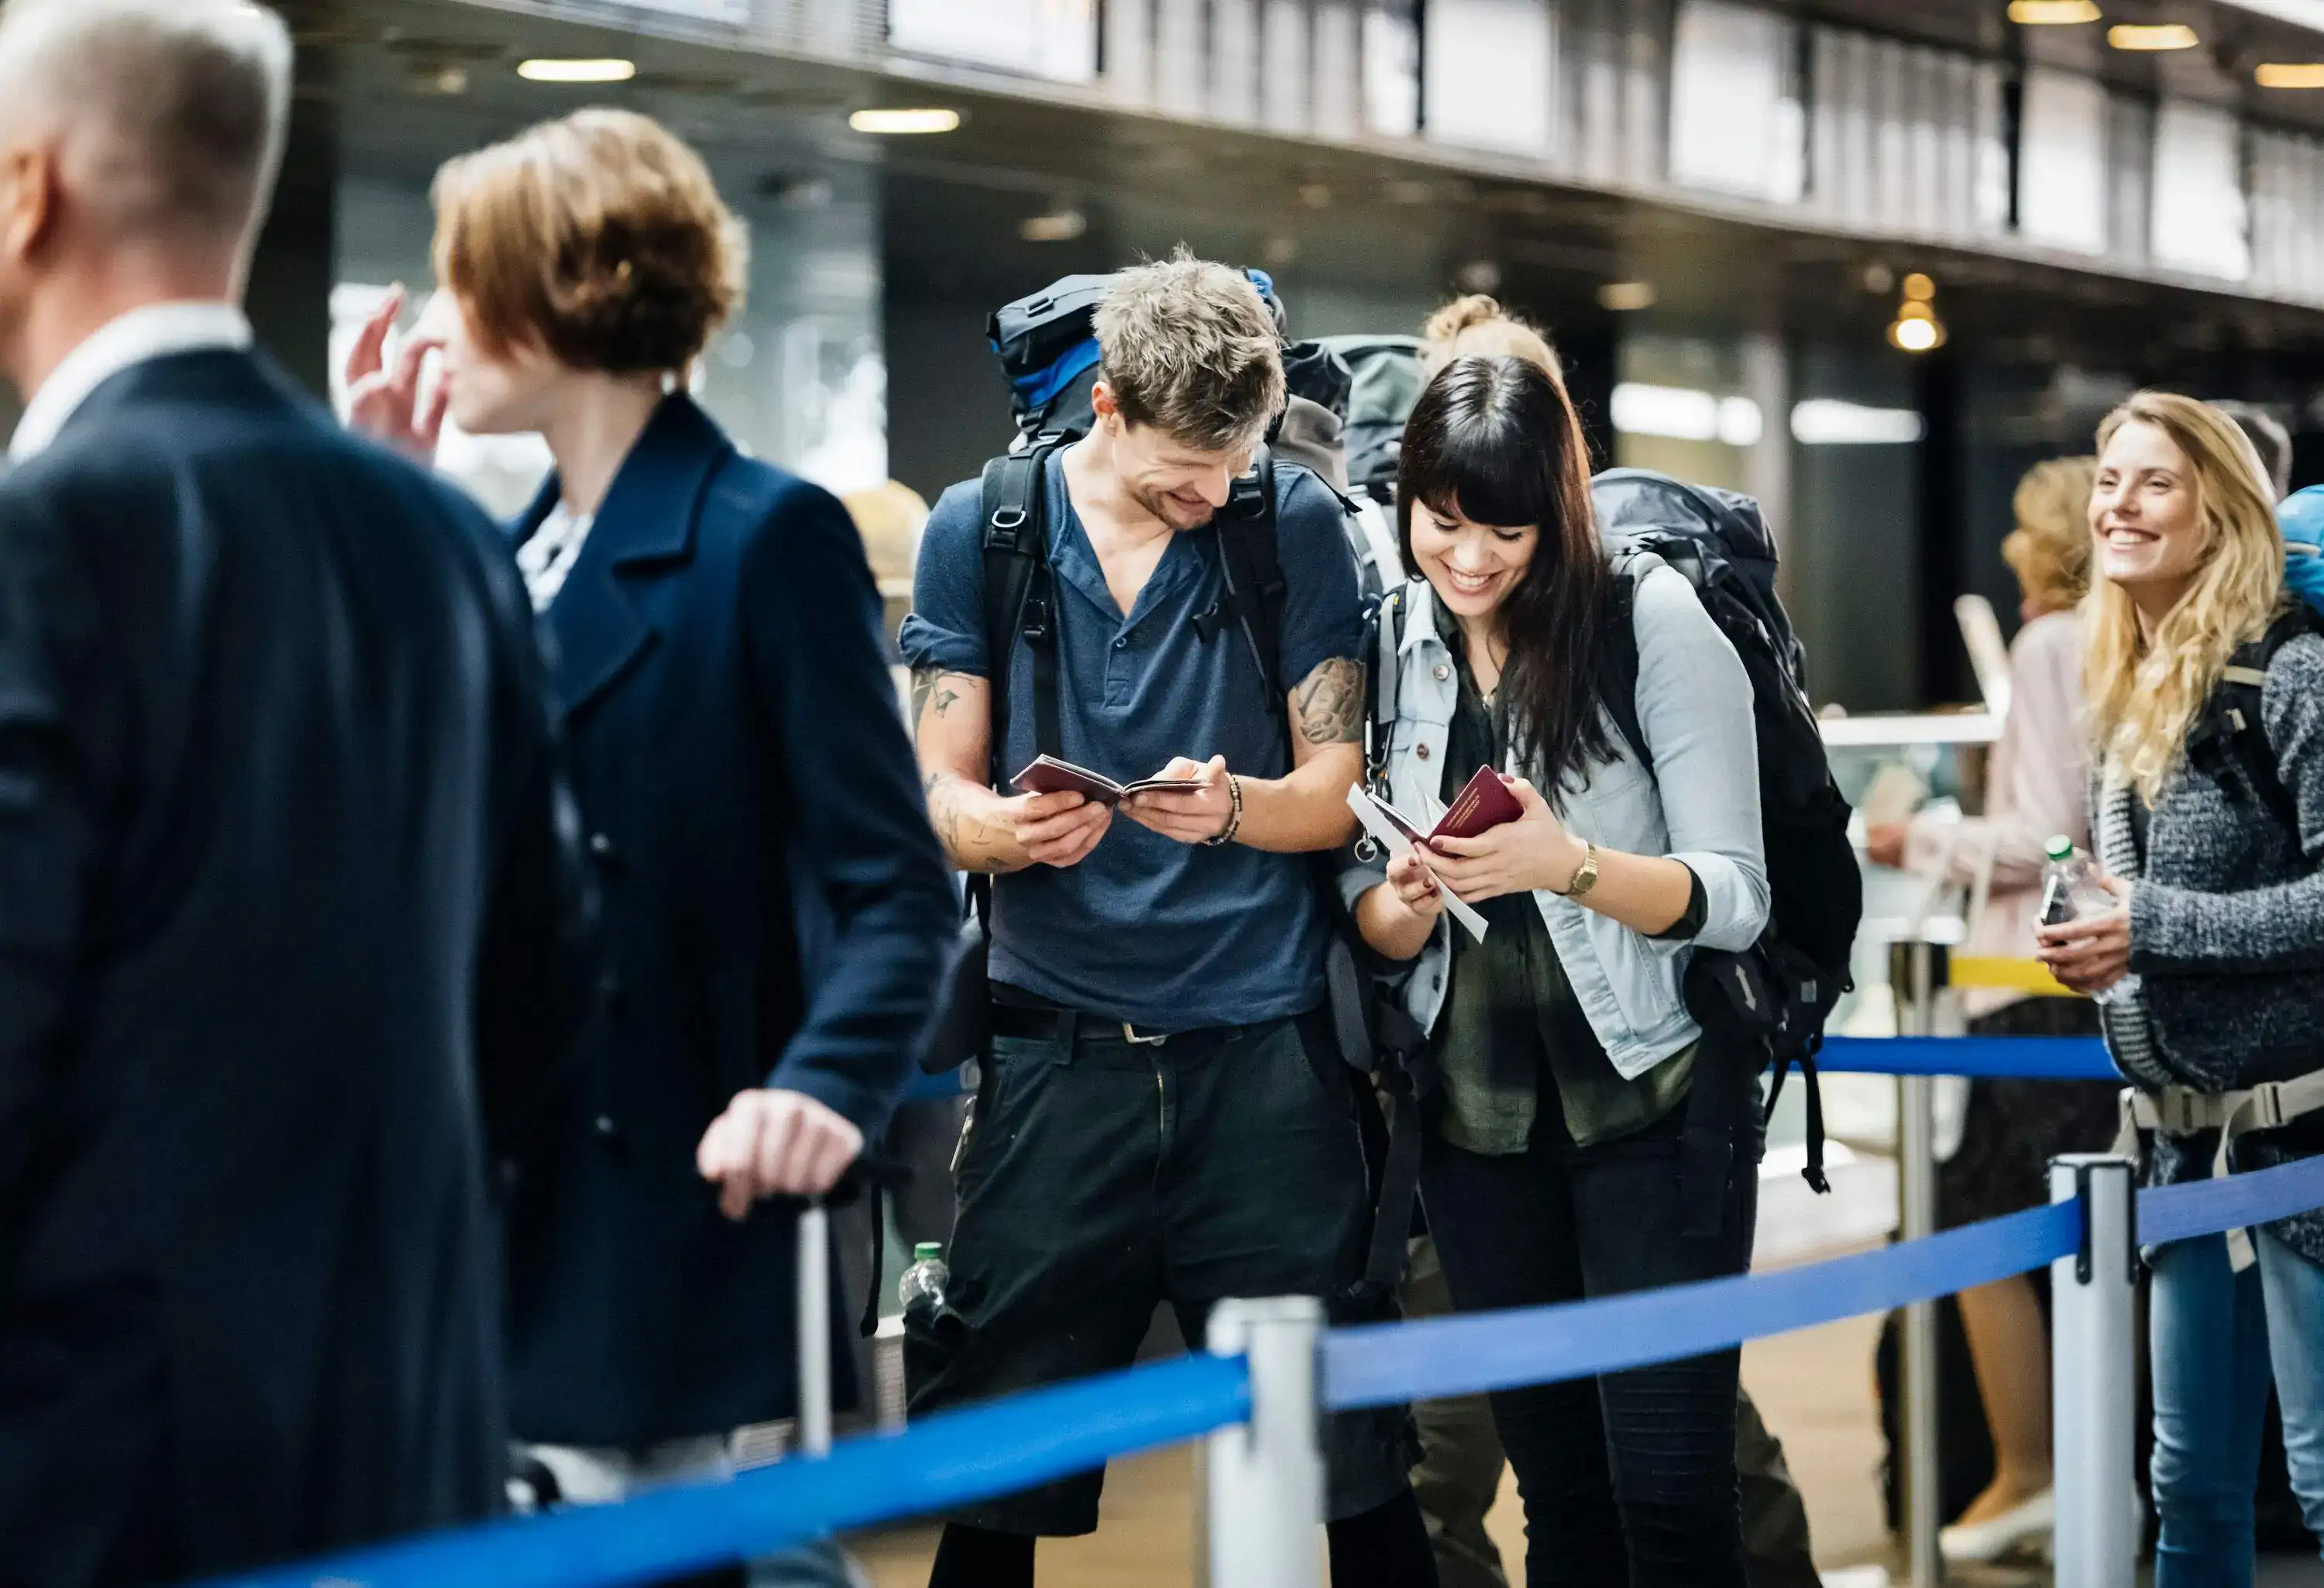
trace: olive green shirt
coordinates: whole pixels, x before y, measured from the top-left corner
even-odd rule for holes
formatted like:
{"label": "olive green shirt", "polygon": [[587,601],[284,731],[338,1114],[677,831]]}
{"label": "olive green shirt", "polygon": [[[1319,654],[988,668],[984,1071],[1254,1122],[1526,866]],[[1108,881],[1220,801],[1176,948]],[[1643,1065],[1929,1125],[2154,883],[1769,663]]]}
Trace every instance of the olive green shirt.
{"label": "olive green shirt", "polygon": [[[1587,1147],[1635,1133],[1666,1117],[1689,1092],[1696,1049],[1692,1043],[1634,1080],[1624,1079],[1605,1055],[1571,988],[1540,909],[1530,893],[1517,893],[1477,904],[1489,928],[1481,943],[1457,927],[1452,933],[1451,980],[1431,1043],[1443,1080],[1437,1129],[1448,1144],[1487,1156],[1522,1153],[1531,1140],[1544,1087],[1543,1065],[1561,1107],[1564,1134],[1575,1147]],[[1448,737],[1441,799],[1449,803],[1480,766],[1500,767],[1506,763],[1507,714],[1480,697],[1457,633],[1447,637],[1459,661],[1460,691]]]}

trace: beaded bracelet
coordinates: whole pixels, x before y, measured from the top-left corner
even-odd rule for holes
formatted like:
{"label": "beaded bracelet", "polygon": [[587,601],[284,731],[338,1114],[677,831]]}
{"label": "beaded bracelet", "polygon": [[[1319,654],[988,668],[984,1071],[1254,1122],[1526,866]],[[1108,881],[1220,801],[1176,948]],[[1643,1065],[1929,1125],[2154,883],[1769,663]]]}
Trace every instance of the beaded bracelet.
{"label": "beaded bracelet", "polygon": [[1244,800],[1239,777],[1231,773],[1226,777],[1231,807],[1229,819],[1225,827],[1218,836],[1204,841],[1204,846],[1220,847],[1232,843],[1238,836],[1244,816]]}

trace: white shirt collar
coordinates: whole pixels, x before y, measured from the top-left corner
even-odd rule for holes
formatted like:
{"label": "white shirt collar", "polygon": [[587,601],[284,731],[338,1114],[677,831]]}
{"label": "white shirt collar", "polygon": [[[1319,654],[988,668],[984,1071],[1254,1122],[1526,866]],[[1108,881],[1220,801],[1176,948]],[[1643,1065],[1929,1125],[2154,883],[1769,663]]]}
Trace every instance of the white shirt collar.
{"label": "white shirt collar", "polygon": [[221,302],[174,302],[144,307],[122,314],[89,336],[60,364],[29,401],[8,448],[11,460],[21,463],[46,449],[88,398],[110,378],[150,359],[210,349],[248,349],[254,340],[251,326],[242,309]]}

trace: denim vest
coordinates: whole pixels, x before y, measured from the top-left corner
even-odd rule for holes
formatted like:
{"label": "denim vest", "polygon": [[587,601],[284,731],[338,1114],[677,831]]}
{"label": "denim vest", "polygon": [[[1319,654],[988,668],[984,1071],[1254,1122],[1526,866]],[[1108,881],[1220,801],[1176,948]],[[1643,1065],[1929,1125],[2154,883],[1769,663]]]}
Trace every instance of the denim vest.
{"label": "denim vest", "polygon": [[[1639,655],[1637,715],[1654,762],[1652,771],[1638,762],[1609,717],[1606,726],[1616,752],[1547,795],[1570,831],[1605,850],[1680,860],[1702,881],[1707,909],[1702,930],[1690,941],[1655,940],[1571,900],[1544,891],[1534,895],[1569,982],[1610,1063],[1627,1079],[1637,1078],[1701,1035],[1682,995],[1685,968],[1695,945],[1739,952],[1756,942],[1768,920],[1769,895],[1761,830],[1751,687],[1743,666],[1683,577],[1650,554],[1636,554],[1617,575],[1635,581],[1634,623]],[[1391,803],[1416,816],[1437,802],[1459,685],[1452,654],[1439,632],[1434,588],[1417,578],[1407,586],[1406,616],[1395,669],[1395,712],[1386,766]],[[1433,1029],[1443,1004],[1454,923],[1446,916],[1408,972],[1402,990],[1406,1009],[1424,1030]],[[1340,879],[1347,903],[1385,881],[1385,860],[1350,863]],[[1532,777],[1513,757],[1507,772]]]}

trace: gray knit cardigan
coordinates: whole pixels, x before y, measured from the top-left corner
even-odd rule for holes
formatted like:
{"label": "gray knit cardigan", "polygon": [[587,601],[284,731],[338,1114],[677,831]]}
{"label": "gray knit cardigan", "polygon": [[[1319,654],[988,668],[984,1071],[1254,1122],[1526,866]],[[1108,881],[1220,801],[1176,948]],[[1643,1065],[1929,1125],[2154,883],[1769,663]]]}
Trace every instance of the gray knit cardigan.
{"label": "gray knit cardigan", "polygon": [[[2131,968],[2142,977],[2152,1045],[2114,1041],[2115,1056],[2135,1085],[2178,1085],[2213,1094],[2324,1069],[2324,637],[2294,637],[2275,653],[2262,692],[2264,725],[2282,782],[2299,808],[2301,831],[2297,842],[2264,807],[2228,779],[2185,762],[2168,778],[2148,819],[2143,874],[2133,895]],[[2324,1114],[2238,1139],[2233,1159],[2236,1169],[2267,1167],[2324,1152]],[[2157,1137],[2150,1143],[2148,1183],[2164,1185],[2209,1177],[2216,1139]],[[2269,1229],[2311,1260],[2324,1263],[2324,1210],[2282,1220]],[[2108,813],[2094,809],[2094,832]]]}

